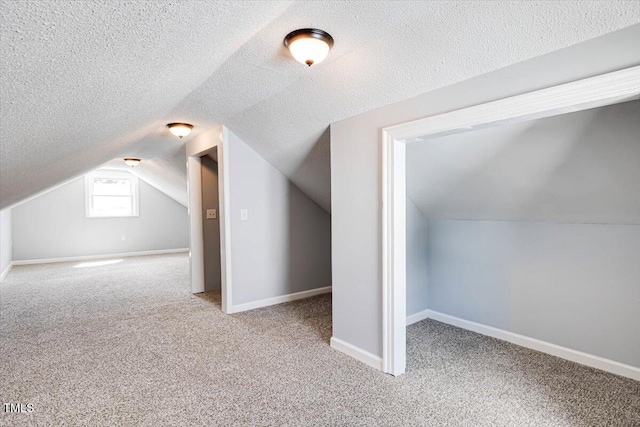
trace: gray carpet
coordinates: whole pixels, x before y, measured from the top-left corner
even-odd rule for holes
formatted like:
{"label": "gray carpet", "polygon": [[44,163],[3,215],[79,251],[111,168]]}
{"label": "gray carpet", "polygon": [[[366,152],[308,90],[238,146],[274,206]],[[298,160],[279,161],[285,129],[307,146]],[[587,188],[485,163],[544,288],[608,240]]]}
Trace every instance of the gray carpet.
{"label": "gray carpet", "polygon": [[32,403],[35,409],[31,414],[0,414],[0,425],[168,426],[528,426],[640,426],[640,383],[585,367],[433,321],[425,321],[408,327],[408,373],[394,379],[328,347],[331,332],[331,298],[327,295],[229,316],[220,313],[219,294],[190,295],[188,281],[188,258],[183,254],[123,259],[121,263],[101,267],[73,268],[74,264],[15,267],[0,286],[0,376],[1,402]]}

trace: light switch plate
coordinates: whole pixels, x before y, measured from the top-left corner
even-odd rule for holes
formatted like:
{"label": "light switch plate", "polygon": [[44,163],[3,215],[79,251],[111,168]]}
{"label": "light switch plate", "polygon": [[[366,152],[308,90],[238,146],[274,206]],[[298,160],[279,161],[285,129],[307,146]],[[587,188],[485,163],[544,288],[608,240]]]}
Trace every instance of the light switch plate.
{"label": "light switch plate", "polygon": [[207,209],[206,211],[206,215],[207,219],[217,219],[217,210],[215,209]]}
{"label": "light switch plate", "polygon": [[248,210],[246,209],[242,209],[240,212],[240,216],[242,221],[247,221],[249,217],[248,214]]}

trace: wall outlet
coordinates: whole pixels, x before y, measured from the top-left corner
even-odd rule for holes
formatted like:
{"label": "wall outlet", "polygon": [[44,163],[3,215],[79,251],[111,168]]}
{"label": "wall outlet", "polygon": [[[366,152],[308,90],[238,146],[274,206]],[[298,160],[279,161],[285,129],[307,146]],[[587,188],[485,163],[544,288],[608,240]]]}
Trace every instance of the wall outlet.
{"label": "wall outlet", "polygon": [[217,219],[217,210],[215,209],[207,209],[206,212],[206,218],[209,219]]}
{"label": "wall outlet", "polygon": [[126,241],[126,235],[121,235],[121,241]]}
{"label": "wall outlet", "polygon": [[240,219],[243,221],[248,221],[249,217],[248,210],[246,209],[242,209],[240,212]]}

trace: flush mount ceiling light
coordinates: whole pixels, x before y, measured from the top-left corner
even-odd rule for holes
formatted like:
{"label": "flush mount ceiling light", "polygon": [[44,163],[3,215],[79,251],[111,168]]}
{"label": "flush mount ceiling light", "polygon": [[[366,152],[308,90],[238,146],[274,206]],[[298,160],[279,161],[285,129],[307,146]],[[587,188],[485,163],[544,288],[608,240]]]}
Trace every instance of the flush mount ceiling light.
{"label": "flush mount ceiling light", "polygon": [[167,126],[171,133],[181,139],[184,137],[189,135],[192,131],[193,125],[185,123],[168,123]]}
{"label": "flush mount ceiling light", "polygon": [[322,30],[311,28],[306,28],[293,31],[286,36],[283,43],[288,47],[293,57],[299,62],[310,66],[319,63],[324,60],[333,46],[334,42],[333,38],[326,32]]}
{"label": "flush mount ceiling light", "polygon": [[138,158],[124,158],[124,162],[129,166],[133,167],[137,166],[140,162],[141,160]]}

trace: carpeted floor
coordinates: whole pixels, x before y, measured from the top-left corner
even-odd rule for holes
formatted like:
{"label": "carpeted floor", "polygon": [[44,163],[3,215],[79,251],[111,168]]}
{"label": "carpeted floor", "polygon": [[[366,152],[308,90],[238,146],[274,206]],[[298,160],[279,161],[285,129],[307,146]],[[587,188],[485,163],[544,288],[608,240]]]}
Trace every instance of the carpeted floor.
{"label": "carpeted floor", "polygon": [[122,259],[118,264],[78,268],[72,263],[15,267],[0,286],[0,403],[32,403],[35,411],[25,414],[0,414],[0,425],[170,426],[640,426],[640,383],[585,367],[433,321],[425,321],[408,327],[408,373],[398,378],[390,377],[328,347],[331,332],[331,297],[327,295],[229,316],[220,313],[219,294],[190,295],[186,254]]}

